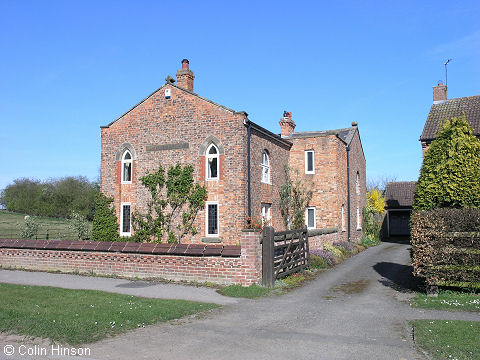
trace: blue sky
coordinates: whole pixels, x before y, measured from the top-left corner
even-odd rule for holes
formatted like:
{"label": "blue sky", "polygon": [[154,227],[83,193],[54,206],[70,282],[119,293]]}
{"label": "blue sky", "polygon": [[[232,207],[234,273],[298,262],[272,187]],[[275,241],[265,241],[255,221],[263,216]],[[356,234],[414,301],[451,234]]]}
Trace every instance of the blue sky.
{"label": "blue sky", "polygon": [[247,111],[251,120],[275,132],[280,132],[278,122],[284,110],[292,111],[298,131],[319,130],[347,127],[354,121],[358,122],[367,161],[367,177],[389,176],[402,180],[416,180],[421,163],[421,148],[418,140],[432,101],[432,88],[444,75],[444,60],[454,58],[449,67],[449,98],[480,94],[480,3],[476,1],[313,1],[309,2],[297,1],[197,1],[10,1],[0,0],[0,150],[3,155],[0,189],[20,177],[43,179],[73,175],[84,175],[93,180],[98,179],[100,160],[100,125],[107,124],[163,84],[167,75],[174,76],[182,58],[188,58],[195,75],[195,92],[233,109]]}

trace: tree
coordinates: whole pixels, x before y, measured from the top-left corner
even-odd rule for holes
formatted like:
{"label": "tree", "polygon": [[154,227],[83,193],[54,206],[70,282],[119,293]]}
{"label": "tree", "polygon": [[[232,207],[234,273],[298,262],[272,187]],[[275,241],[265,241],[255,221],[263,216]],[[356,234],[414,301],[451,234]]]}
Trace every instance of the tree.
{"label": "tree", "polygon": [[419,210],[427,210],[439,207],[480,207],[480,142],[473,134],[472,129],[464,116],[457,118],[453,118],[444,122],[437,136],[425,154],[414,198],[413,208]]}
{"label": "tree", "polygon": [[73,212],[69,221],[69,227],[74,231],[77,236],[79,240],[84,240],[89,239],[90,235],[89,223],[85,216],[82,215],[75,212]]}
{"label": "tree", "polygon": [[310,186],[307,183],[304,178],[300,176],[298,170],[295,171],[295,179],[292,179],[291,174],[291,170],[287,165],[285,168],[286,180],[284,185],[280,189],[280,208],[282,217],[286,228],[300,229],[305,227],[305,210],[311,200],[313,193]]}
{"label": "tree", "polygon": [[117,217],[116,217],[114,208],[111,206],[113,199],[106,196],[100,192],[95,196],[95,210],[93,219],[92,236],[92,240],[97,241],[119,241],[118,226]]}
{"label": "tree", "polygon": [[141,183],[150,191],[151,199],[147,205],[147,212],[143,214],[137,211],[135,211],[132,217],[132,223],[134,231],[134,239],[137,241],[153,241],[160,242],[165,239],[171,243],[180,242],[183,237],[188,234],[195,235],[197,230],[194,224],[198,211],[204,207],[207,196],[207,192],[205,187],[195,183],[193,177],[193,166],[189,165],[183,166],[177,163],[177,165],[169,167],[166,178],[164,168],[160,165],[156,172],[148,173],[140,179]]}
{"label": "tree", "polygon": [[34,179],[23,178],[14,180],[13,184],[8,185],[2,191],[0,197],[0,202],[7,210],[31,215],[66,218],[71,216],[74,212],[86,217],[89,221],[93,219],[94,203],[95,195],[99,191],[97,183],[91,182],[85,177],[79,176],[77,177],[66,177],[58,179],[51,179],[42,182]]}

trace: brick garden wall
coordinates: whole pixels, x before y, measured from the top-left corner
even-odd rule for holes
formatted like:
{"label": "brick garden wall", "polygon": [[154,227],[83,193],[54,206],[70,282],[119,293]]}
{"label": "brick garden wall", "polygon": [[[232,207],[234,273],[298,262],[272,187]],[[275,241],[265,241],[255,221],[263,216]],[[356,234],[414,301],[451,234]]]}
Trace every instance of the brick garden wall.
{"label": "brick garden wall", "polygon": [[86,274],[111,275],[126,277],[151,278],[159,278],[180,281],[214,282],[220,284],[239,284],[247,286],[261,281],[262,270],[260,237],[259,233],[251,232],[242,233],[240,246],[203,245],[179,245],[126,243],[66,242],[41,240],[37,241],[19,240],[0,240],[0,265],[5,268],[17,268],[44,271],[58,271],[67,273],[76,272]]}
{"label": "brick garden wall", "polygon": [[309,235],[309,247],[310,251],[315,250],[323,250],[323,247],[325,243],[327,243],[331,244],[336,241],[340,239],[340,233],[335,229],[329,229],[329,230],[322,234],[320,234],[312,236]]}

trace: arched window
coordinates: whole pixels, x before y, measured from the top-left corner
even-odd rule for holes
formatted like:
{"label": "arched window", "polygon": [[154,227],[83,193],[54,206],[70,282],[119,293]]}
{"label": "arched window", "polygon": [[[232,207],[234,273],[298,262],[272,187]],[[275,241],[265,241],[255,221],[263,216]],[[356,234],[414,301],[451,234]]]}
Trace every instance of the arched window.
{"label": "arched window", "polygon": [[219,152],[217,147],[213,144],[212,144],[207,148],[206,155],[206,164],[207,162],[206,171],[206,176],[207,180],[218,180],[219,176]]}
{"label": "arched window", "polygon": [[262,171],[262,175],[261,182],[266,183],[270,183],[270,161],[268,152],[265,150],[264,149],[262,156],[262,165],[261,163]]}
{"label": "arched window", "polygon": [[122,183],[131,183],[132,181],[132,157],[130,151],[126,150],[123,155],[122,158],[122,173],[121,177],[122,179]]}

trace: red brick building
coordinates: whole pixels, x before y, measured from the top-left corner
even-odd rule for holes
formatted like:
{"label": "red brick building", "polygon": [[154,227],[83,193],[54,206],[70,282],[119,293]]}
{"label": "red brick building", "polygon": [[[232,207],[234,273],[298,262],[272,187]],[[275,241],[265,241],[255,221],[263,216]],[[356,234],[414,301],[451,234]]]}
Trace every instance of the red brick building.
{"label": "red brick building", "polygon": [[232,110],[194,93],[194,74],[189,68],[189,60],[182,60],[182,68],[177,73],[177,82],[168,76],[165,84],[117,119],[101,128],[102,149],[101,154],[101,191],[114,199],[114,204],[120,224],[120,235],[128,236],[132,234],[131,215],[134,210],[145,211],[150,195],[139,180],[146,172],[156,170],[160,163],[165,169],[178,163],[194,165],[195,180],[207,187],[208,195],[205,210],[200,213],[196,220],[198,234],[185,240],[192,243],[211,242],[221,242],[225,244],[236,244],[249,215],[253,218],[267,218],[275,229],[285,229],[279,207],[279,190],[285,181],[285,165],[297,170],[311,183],[314,194],[306,213],[308,227],[314,229],[337,227],[344,239],[360,240],[361,234],[361,211],[365,203],[365,159],[356,122],[350,128],[328,131],[295,133],[291,113],[286,112],[280,122],[281,135],[275,134],[249,120],[246,112]]}

